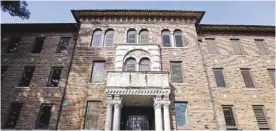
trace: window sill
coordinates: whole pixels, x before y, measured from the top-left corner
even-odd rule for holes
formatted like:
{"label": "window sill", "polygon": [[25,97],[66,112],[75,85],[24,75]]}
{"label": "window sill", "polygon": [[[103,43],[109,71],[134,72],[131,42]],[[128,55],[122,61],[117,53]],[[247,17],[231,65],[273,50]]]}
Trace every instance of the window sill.
{"label": "window sill", "polygon": [[104,85],[106,83],[87,83],[90,85]]}
{"label": "window sill", "polygon": [[248,90],[251,91],[249,90],[254,91],[263,90],[261,88],[245,88],[245,90]]}
{"label": "window sill", "polygon": [[58,86],[56,87],[49,87],[47,86],[42,88],[60,88]]}
{"label": "window sill", "polygon": [[160,48],[164,48],[167,49],[165,48],[170,49],[185,49],[189,47],[162,47]]}
{"label": "window sill", "polygon": [[29,89],[29,87],[16,87],[14,88],[23,89]]}
{"label": "window sill", "polygon": [[177,130],[190,130],[190,126],[188,125],[184,126],[176,127]]}

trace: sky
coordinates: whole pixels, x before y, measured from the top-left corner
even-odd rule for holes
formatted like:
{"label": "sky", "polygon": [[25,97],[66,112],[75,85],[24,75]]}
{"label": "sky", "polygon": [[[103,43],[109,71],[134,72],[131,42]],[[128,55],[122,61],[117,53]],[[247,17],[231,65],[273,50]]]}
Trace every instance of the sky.
{"label": "sky", "polygon": [[73,17],[70,10],[75,9],[164,9],[175,10],[173,9],[182,10],[207,11],[206,12],[200,24],[232,24],[255,25],[275,25],[275,2],[273,1],[212,1],[159,1],[142,1],[138,2],[130,1],[83,1],[79,2],[75,1],[28,1],[28,8],[31,13],[29,20],[23,20],[18,17],[14,17],[10,16],[7,12],[1,12],[1,23],[51,23],[74,23],[76,22]]}

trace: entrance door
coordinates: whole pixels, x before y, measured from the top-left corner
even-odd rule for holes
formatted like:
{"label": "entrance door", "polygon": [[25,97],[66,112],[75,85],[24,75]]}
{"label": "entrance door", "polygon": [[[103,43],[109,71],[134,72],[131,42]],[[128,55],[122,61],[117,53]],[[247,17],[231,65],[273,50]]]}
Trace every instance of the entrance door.
{"label": "entrance door", "polygon": [[154,115],[153,108],[151,107],[124,107],[122,108],[121,123],[121,130],[153,130],[154,128]]}

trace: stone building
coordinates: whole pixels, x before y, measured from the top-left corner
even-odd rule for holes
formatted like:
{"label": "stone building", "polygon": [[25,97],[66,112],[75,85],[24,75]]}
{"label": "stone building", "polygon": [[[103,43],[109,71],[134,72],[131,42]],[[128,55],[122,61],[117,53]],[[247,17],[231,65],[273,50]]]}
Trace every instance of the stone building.
{"label": "stone building", "polygon": [[[1,55],[2,59],[1,74],[5,77],[1,81],[2,101],[1,113],[2,119],[2,128],[8,127],[18,129],[47,129],[74,130],[85,129],[108,130],[250,130],[275,129],[275,108],[274,104],[275,98],[275,26],[239,25],[209,25],[199,24],[204,15],[205,11],[157,10],[71,10],[77,24],[1,24],[6,29],[2,29],[2,49],[13,47],[12,42],[7,43],[6,37],[23,36],[17,50],[13,53],[6,53],[2,50]],[[36,66],[33,75],[27,75],[30,87],[18,88],[17,81],[21,80],[20,74],[25,66]],[[58,87],[48,88],[44,85],[52,79],[49,75],[51,67],[63,66],[59,82],[51,82]],[[55,53],[60,36],[71,37],[66,53]],[[40,54],[29,53],[34,48],[32,44],[35,37],[46,37]],[[18,27],[26,29],[35,29],[27,32],[18,32]],[[11,106],[11,102],[24,103],[15,105]]]}

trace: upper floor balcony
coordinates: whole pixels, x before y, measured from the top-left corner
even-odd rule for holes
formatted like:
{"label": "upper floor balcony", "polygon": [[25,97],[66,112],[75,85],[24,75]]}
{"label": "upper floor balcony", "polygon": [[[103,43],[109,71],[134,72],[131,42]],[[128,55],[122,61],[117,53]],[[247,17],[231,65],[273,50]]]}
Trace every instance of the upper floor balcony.
{"label": "upper floor balcony", "polygon": [[132,72],[116,71],[112,71],[107,73],[107,87],[135,87],[140,88],[144,87],[157,88],[169,88],[169,79],[168,72],[155,71],[143,72],[145,71],[137,72],[139,71]]}

